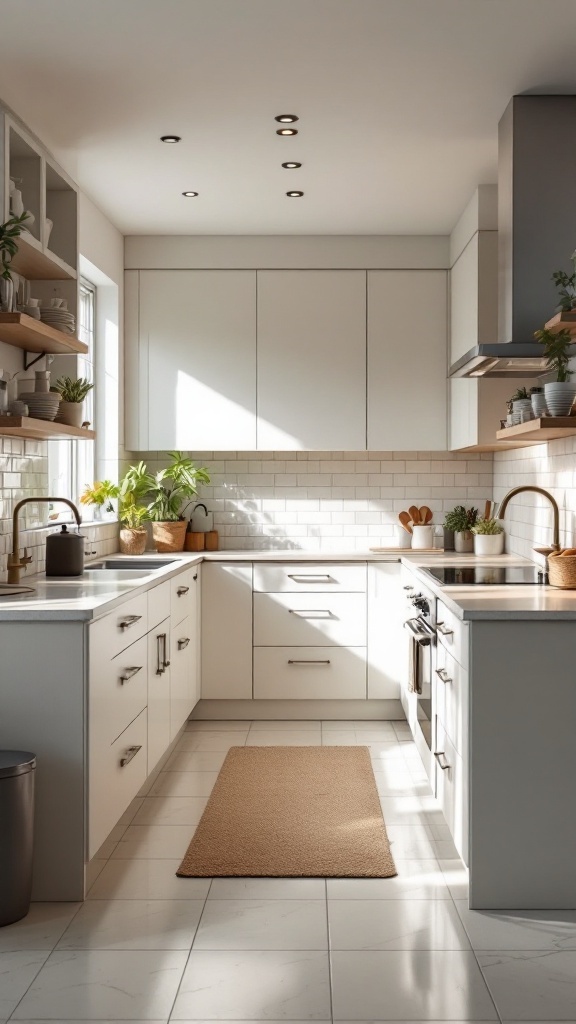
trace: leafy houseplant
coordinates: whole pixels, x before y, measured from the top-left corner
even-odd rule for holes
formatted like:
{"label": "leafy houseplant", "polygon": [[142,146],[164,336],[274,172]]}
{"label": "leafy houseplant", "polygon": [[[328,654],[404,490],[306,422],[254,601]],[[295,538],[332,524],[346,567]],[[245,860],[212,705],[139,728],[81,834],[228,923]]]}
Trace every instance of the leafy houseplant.
{"label": "leafy houseplant", "polygon": [[571,311],[576,309],[576,250],[570,256],[573,268],[572,274],[567,274],[563,271],[555,271],[551,277],[558,290],[559,294],[559,302],[557,308],[561,311]]}
{"label": "leafy houseplant", "polygon": [[93,486],[88,485],[79,500],[82,504],[95,506],[96,508],[101,510],[103,506],[106,513],[113,514],[115,510],[111,500],[117,498],[120,492],[119,486],[108,480],[94,482]]}
{"label": "leafy houseplant", "polygon": [[571,381],[572,372],[569,368],[572,338],[569,330],[563,329],[555,333],[549,329],[545,328],[535,332],[535,338],[545,346],[546,361],[548,369],[556,375],[555,380],[544,384],[544,390],[546,405],[551,416],[557,417],[570,415],[570,411],[576,395],[576,386]]}
{"label": "leafy houseplant", "polygon": [[153,537],[158,551],[166,551],[183,550],[185,541],[186,525],[182,510],[185,505],[196,496],[198,483],[209,483],[210,479],[207,469],[196,467],[190,458],[178,450],[166,453],[170,459],[168,466],[157,473],[152,479],[152,484],[149,489],[149,494],[152,499],[147,507],[152,523]]}
{"label": "leafy houseplant", "polygon": [[2,305],[8,313],[13,310],[14,290],[12,279],[11,266],[12,259],[18,253],[18,244],[17,240],[25,226],[25,222],[30,216],[27,210],[18,216],[14,216],[0,226],[0,258],[1,272],[0,276],[5,283],[2,288]]}
{"label": "leafy houseplant", "polygon": [[446,514],[444,522],[444,529],[454,533],[455,550],[461,553],[472,553],[474,545],[473,536],[471,532],[472,528],[476,523],[478,516],[478,510],[475,508],[467,509],[463,506],[459,505]]}
{"label": "leafy houseplant", "polygon": [[61,399],[57,418],[60,422],[77,427],[81,427],[83,420],[83,402],[87,395],[94,385],[84,378],[73,379],[68,376],[59,378],[51,389],[58,392]]}
{"label": "leafy houseplant", "polygon": [[136,503],[133,493],[126,493],[120,505],[119,516],[121,524],[120,535],[120,550],[122,554],[142,555],[146,549],[147,533],[144,524],[149,518],[149,513],[147,507]]}
{"label": "leafy houseplant", "polygon": [[495,519],[479,519],[472,528],[472,532],[474,536],[474,553],[477,555],[499,555],[503,553],[504,543],[504,530],[501,524]]}

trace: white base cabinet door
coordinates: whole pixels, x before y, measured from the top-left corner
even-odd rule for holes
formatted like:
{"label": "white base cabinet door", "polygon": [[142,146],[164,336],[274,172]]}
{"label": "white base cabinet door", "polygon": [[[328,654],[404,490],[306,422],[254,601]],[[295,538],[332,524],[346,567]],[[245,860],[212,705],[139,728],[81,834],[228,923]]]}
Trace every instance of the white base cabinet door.
{"label": "white base cabinet door", "polygon": [[257,444],[258,450],[366,450],[366,273],[360,270],[258,271],[258,413]]}
{"label": "white base cabinet door", "polygon": [[408,678],[408,646],[406,632],[404,628],[406,599],[401,583],[401,569],[399,563],[370,563],[368,567],[368,699],[399,699],[402,682]]}
{"label": "white base cabinet door", "polygon": [[179,624],[172,627],[170,646],[171,655],[170,676],[170,741],[172,741],[190,714],[198,700],[197,694],[196,649],[195,623],[191,617],[187,617]]}
{"label": "white base cabinet door", "polygon": [[148,775],[152,771],[170,744],[170,669],[171,657],[170,648],[171,634],[170,619],[166,619],[151,631],[148,636]]}
{"label": "white base cabinet door", "polygon": [[358,647],[255,647],[254,652],[254,699],[298,700],[315,699],[366,699],[366,649]]}
{"label": "white base cabinet door", "polygon": [[202,699],[252,699],[252,564],[214,563],[207,562],[203,565],[202,588],[201,635],[202,657]]}

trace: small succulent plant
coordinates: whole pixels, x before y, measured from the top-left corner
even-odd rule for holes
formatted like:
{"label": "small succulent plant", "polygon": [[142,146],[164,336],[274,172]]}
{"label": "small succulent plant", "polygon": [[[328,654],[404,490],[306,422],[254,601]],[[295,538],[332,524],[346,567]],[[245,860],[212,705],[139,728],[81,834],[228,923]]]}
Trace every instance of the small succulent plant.
{"label": "small succulent plant", "polygon": [[497,519],[491,518],[489,519],[479,519],[472,528],[472,532],[476,535],[484,535],[491,536],[498,535],[504,532],[504,529]]}

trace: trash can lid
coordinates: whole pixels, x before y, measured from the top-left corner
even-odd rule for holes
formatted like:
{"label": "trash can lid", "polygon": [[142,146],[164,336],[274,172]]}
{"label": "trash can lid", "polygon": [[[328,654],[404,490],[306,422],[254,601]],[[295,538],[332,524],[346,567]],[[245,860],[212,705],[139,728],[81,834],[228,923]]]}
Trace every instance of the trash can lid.
{"label": "trash can lid", "polygon": [[36,768],[36,755],[28,751],[16,750],[0,750],[0,779],[27,773]]}

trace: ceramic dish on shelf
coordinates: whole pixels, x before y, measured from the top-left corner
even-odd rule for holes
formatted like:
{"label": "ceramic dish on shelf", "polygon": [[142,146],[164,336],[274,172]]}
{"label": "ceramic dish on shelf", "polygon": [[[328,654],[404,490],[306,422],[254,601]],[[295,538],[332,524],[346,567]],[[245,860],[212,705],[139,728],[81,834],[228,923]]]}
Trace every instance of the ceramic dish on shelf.
{"label": "ceramic dish on shelf", "polygon": [[20,401],[26,404],[29,410],[29,415],[34,418],[53,421],[58,411],[60,403],[60,398],[59,394],[52,392],[45,393],[39,392],[25,392],[19,396]]}

